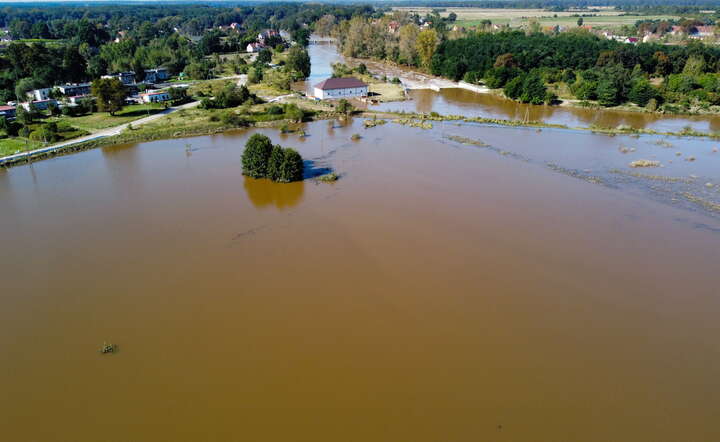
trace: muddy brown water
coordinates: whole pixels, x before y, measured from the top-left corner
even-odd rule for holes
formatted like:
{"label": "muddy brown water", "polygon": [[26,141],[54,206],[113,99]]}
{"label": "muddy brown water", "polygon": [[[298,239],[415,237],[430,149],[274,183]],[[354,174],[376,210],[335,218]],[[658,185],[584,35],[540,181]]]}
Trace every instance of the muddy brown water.
{"label": "muddy brown water", "polygon": [[[105,148],[0,171],[0,279],[0,440],[14,441],[466,441],[557,441],[564,440],[703,441],[720,440],[719,324],[720,222],[715,218],[648,198],[641,192],[593,184],[549,169],[544,164],[446,140],[449,133],[475,138],[529,156],[545,151],[598,172],[622,156],[612,143],[649,141],[569,132],[445,125],[426,131],[391,124],[367,130],[357,120],[347,127],[325,121],[308,125],[306,138],[265,131],[277,143],[299,149],[314,172],[332,168],[343,176],[336,184],[297,183],[285,185],[243,178],[239,159],[249,132]],[[103,340],[119,345],[117,354],[99,355]],[[709,145],[685,145],[700,152]]]}
{"label": "muddy brown water", "polygon": [[[679,132],[688,127],[701,132],[720,132],[720,115],[665,115],[661,114],[562,106],[530,105],[519,103],[494,94],[481,94],[461,88],[444,88],[438,92],[428,89],[415,89],[408,92],[410,100],[369,106],[371,110],[423,113],[437,112],[442,115],[459,115],[475,117],[537,121],[574,127],[587,127],[593,125],[600,127],[611,128],[623,125],[635,128],[651,129],[661,132]],[[346,62],[333,43],[323,43],[309,45],[309,54],[311,58],[311,74],[307,81],[298,84],[296,89],[305,91],[309,96],[314,93],[314,85],[331,76],[333,63]],[[364,60],[367,65],[376,76],[385,75],[389,78],[410,76],[416,80],[423,75],[406,68],[392,66],[373,61]],[[353,60],[351,64],[357,64],[361,60]]]}

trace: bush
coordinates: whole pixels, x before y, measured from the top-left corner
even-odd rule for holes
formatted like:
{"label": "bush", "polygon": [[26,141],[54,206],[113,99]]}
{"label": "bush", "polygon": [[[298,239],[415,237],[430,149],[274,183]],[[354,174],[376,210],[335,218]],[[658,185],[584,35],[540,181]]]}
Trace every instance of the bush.
{"label": "bush", "polygon": [[304,170],[304,166],[302,158],[298,152],[292,149],[288,148],[284,150],[284,158],[280,170],[279,179],[276,181],[285,182],[299,181],[303,179]]}
{"label": "bush", "polygon": [[289,148],[285,149],[278,145],[273,146],[270,139],[266,136],[259,134],[255,134],[247,141],[245,150],[242,157],[243,171],[244,175],[254,178],[268,178],[274,181],[281,182],[288,182],[303,180],[304,168],[303,159],[297,151]]}
{"label": "bush", "polygon": [[268,163],[273,146],[270,140],[267,136],[259,134],[253,134],[247,142],[242,157],[243,174],[255,178],[261,178],[266,177]]}
{"label": "bush", "polygon": [[267,113],[271,115],[279,115],[283,114],[283,108],[277,105],[272,105],[267,109]]}
{"label": "bush", "polygon": [[279,145],[275,145],[272,149],[268,162],[267,169],[267,178],[277,182],[281,177],[281,172],[282,164],[284,160],[284,152],[283,148]]}

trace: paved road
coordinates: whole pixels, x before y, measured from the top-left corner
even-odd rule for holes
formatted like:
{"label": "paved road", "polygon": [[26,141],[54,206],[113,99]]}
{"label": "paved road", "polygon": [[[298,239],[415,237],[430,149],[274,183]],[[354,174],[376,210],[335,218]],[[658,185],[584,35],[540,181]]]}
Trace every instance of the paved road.
{"label": "paved road", "polygon": [[72,145],[100,138],[103,138],[120,134],[130,123],[134,127],[138,127],[156,120],[176,111],[183,109],[187,109],[195,107],[199,105],[199,101],[189,103],[175,107],[171,107],[160,112],[128,123],[100,130],[89,135],[58,143],[53,145],[30,151],[20,153],[0,158],[0,165],[7,162],[11,162],[29,156],[39,153],[50,152]]}

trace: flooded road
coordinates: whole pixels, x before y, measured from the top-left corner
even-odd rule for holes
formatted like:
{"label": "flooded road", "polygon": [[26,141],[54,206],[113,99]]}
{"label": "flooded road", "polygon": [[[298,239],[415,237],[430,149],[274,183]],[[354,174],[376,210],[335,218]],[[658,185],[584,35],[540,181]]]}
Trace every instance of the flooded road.
{"label": "flooded road", "polygon": [[[427,131],[392,124],[365,130],[360,119],[347,126],[325,121],[309,124],[305,138],[263,130],[276,143],[300,150],[312,172],[330,167],[343,177],[335,184],[297,183],[284,186],[241,176],[242,147],[252,131],[100,149],[0,171],[0,230],[2,234],[0,313],[0,439],[14,441],[377,441],[520,441],[557,440],[708,441],[720,439],[719,322],[720,221],[710,214],[654,195],[655,182],[612,180],[614,168],[629,173],[628,161],[655,154],[667,166],[647,173],[717,179],[713,143],[699,140],[613,137],[585,133],[442,123]],[[99,355],[103,340],[119,345],[117,354]],[[676,149],[698,160],[669,162]],[[455,141],[465,138],[485,142],[485,147]],[[636,151],[618,152],[620,144]],[[583,174],[601,179],[590,183]]]}

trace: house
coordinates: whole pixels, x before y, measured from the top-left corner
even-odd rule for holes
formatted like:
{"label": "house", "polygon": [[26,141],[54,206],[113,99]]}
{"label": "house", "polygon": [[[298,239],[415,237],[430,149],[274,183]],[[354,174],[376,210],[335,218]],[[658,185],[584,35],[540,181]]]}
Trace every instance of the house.
{"label": "house", "polygon": [[397,21],[390,21],[388,24],[388,32],[392,34],[396,33],[399,29],[400,27],[400,23]]}
{"label": "house", "polygon": [[715,26],[704,25],[702,26],[695,26],[690,35],[691,37],[696,38],[710,37],[714,36],[715,32]]}
{"label": "house", "polygon": [[680,26],[672,26],[670,32],[670,34],[675,36],[684,34],[684,31],[682,27]]}
{"label": "house", "polygon": [[13,106],[4,105],[6,106],[0,106],[0,117],[7,119],[11,119],[15,118],[16,114],[16,108]]}
{"label": "house", "polygon": [[230,29],[238,31],[241,30],[241,25],[238,23],[234,22],[229,25]]}
{"label": "house", "polygon": [[640,40],[636,37],[627,37],[624,41],[624,43],[631,44],[637,44],[639,41]]}
{"label": "house", "polygon": [[45,100],[37,100],[25,103],[21,103],[21,105],[26,111],[30,111],[30,105],[32,104],[36,110],[47,110],[51,104],[58,105],[57,101],[53,99],[47,99]]}
{"label": "house", "polygon": [[118,43],[126,39],[127,35],[127,32],[123,30],[119,31],[118,31],[116,38],[114,40],[115,43]]}
{"label": "house", "polygon": [[56,86],[57,89],[65,96],[71,96],[86,95],[91,93],[91,87],[90,83],[77,83],[75,84],[68,84]]}
{"label": "house", "polygon": [[278,32],[279,31],[268,29],[258,34],[258,39],[261,43],[262,42],[272,37],[278,37],[280,36]]}
{"label": "house", "polygon": [[42,88],[29,91],[26,94],[29,99],[38,101],[45,100],[49,99],[52,88]]}
{"label": "house", "polygon": [[170,94],[166,91],[152,90],[154,91],[149,91],[145,93],[140,94],[142,101],[146,103],[152,103],[168,101],[171,99]]}
{"label": "house", "polygon": [[131,85],[135,83],[135,72],[121,72],[114,74],[104,75],[100,78],[116,78],[120,80],[124,85]]}
{"label": "house", "polygon": [[93,99],[95,98],[90,95],[79,95],[75,96],[71,96],[67,98],[70,104],[75,105],[79,104],[80,99],[81,100],[88,99]]}
{"label": "house", "polygon": [[157,68],[155,69],[145,70],[145,83],[155,83],[169,79],[169,74],[166,68]]}
{"label": "house", "polygon": [[260,52],[265,46],[261,43],[251,43],[247,45],[246,51],[249,53]]}
{"label": "house", "polygon": [[323,99],[362,97],[367,96],[368,92],[368,85],[361,81],[353,77],[349,77],[345,78],[330,78],[314,86],[314,94],[316,98]]}

